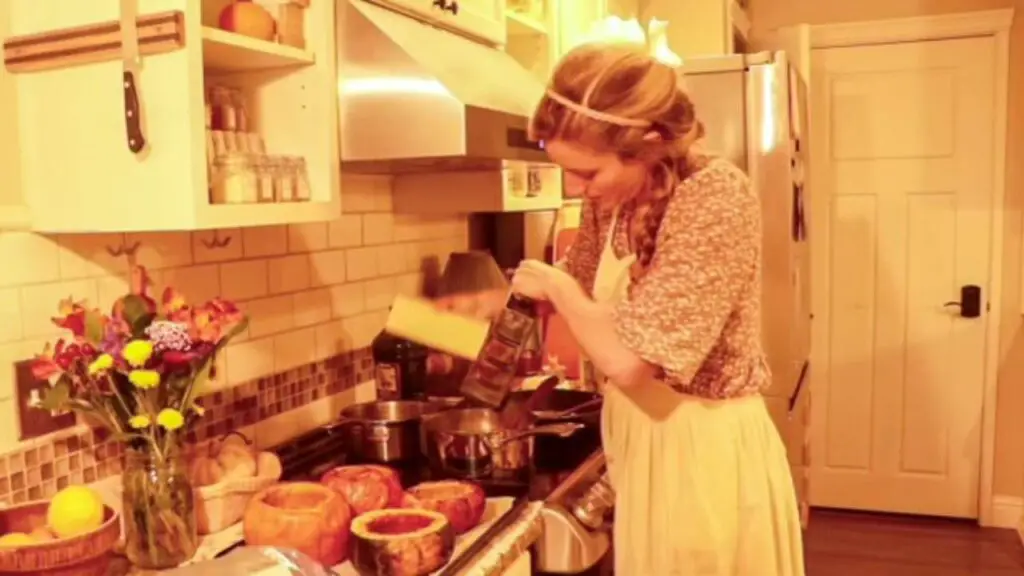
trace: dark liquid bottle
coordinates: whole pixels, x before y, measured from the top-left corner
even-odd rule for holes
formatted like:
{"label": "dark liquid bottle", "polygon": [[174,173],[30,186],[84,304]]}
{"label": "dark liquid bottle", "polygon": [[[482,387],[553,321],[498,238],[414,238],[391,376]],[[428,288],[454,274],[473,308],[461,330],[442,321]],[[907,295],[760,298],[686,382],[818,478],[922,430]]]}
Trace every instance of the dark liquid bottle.
{"label": "dark liquid bottle", "polygon": [[502,407],[509,394],[519,367],[519,360],[527,342],[536,335],[537,317],[536,302],[529,298],[517,295],[512,295],[501,313],[491,327],[488,336],[478,357],[461,384],[460,391],[471,403],[497,408]]}
{"label": "dark liquid bottle", "polygon": [[374,363],[377,399],[381,401],[411,399],[423,399],[426,389],[428,349],[424,346],[382,331],[375,338],[370,346]]}

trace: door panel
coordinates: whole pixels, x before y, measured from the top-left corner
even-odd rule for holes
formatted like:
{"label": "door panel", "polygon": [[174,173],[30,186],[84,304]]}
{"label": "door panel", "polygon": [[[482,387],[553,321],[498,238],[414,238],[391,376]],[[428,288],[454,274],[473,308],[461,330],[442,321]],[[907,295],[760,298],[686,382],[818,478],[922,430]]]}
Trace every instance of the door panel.
{"label": "door panel", "polygon": [[987,299],[991,254],[989,229],[992,218],[993,68],[994,40],[987,38],[953,40],[815,50],[812,57],[812,179],[818,199],[811,206],[817,232],[812,243],[814,302],[811,497],[812,505],[972,518],[977,516],[987,311],[978,318],[962,318],[944,304],[958,299],[960,285],[978,284]]}

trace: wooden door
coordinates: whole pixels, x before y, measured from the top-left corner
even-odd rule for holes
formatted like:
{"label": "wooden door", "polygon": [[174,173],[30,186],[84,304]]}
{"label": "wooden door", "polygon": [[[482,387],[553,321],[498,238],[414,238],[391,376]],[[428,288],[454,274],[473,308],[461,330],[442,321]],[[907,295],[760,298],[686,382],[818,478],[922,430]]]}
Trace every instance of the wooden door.
{"label": "wooden door", "polygon": [[[988,284],[991,265],[994,75],[994,39],[963,39],[815,50],[812,56],[812,184],[817,200],[811,204],[816,234],[812,245],[814,314],[812,443],[810,498],[815,506],[977,518]],[[981,286],[982,316],[965,319],[945,303],[958,300],[961,285]]]}

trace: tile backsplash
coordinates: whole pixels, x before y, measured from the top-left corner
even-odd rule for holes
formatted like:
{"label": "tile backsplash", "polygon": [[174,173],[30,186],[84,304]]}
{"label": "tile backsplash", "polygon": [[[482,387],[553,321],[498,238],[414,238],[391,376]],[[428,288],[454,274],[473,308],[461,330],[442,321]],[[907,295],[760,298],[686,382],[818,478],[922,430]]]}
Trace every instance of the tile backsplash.
{"label": "tile backsplash", "polygon": [[[194,303],[219,295],[237,301],[250,316],[250,327],[227,348],[219,361],[218,378],[202,402],[209,410],[194,435],[198,440],[241,427],[257,434],[262,445],[288,437],[318,418],[305,418],[303,410],[335,410],[339,402],[352,401],[354,387],[370,378],[370,360],[366,347],[382,327],[388,306],[396,293],[413,294],[420,292],[423,263],[434,257],[442,267],[449,252],[467,249],[467,228],[465,216],[423,217],[392,214],[390,179],[386,177],[343,176],[343,215],[333,222],[210,231],[46,236],[16,232],[0,232],[0,251],[6,266],[0,281],[0,502],[48,495],[62,483],[95,480],[118,471],[118,448],[83,426],[24,443],[19,442],[13,362],[29,358],[61,333],[50,321],[59,300],[71,296],[108,309],[128,288],[129,260],[110,253],[137,244],[136,263],[147,267],[158,291],[171,284]],[[230,242],[220,248],[212,242],[214,235]]]}

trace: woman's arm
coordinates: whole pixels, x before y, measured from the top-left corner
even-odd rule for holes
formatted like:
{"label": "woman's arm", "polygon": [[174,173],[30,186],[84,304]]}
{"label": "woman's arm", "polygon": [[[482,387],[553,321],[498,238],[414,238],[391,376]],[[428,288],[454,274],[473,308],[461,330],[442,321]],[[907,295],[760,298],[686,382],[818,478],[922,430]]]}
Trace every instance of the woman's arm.
{"label": "woman's arm", "polygon": [[669,207],[659,232],[657,249],[649,269],[631,290],[627,299],[614,305],[594,302],[570,277],[552,271],[547,293],[557,311],[562,314],[583,350],[599,370],[619,386],[628,386],[664,371],[676,382],[690,382],[719,338],[728,317],[732,314],[741,291],[756,279],[760,254],[760,208],[757,198],[738,169],[724,167],[697,177],[703,180],[681,188]]}

